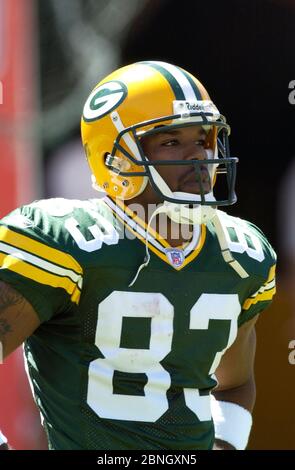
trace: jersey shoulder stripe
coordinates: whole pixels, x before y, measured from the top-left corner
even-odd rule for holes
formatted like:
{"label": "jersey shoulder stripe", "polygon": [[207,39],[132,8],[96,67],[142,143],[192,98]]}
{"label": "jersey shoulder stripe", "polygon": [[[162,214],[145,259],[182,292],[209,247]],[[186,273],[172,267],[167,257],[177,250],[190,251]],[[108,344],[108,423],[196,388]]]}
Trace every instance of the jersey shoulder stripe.
{"label": "jersey shoulder stripe", "polygon": [[243,304],[243,308],[244,310],[248,310],[251,306],[259,302],[268,301],[272,299],[276,292],[275,277],[275,271],[276,265],[275,265],[270,268],[270,269],[268,278],[266,282],[252,295],[248,298],[247,298]]}
{"label": "jersey shoulder stripe", "polygon": [[69,254],[55,248],[51,247],[28,236],[20,233],[5,226],[1,226],[0,229],[0,240],[3,242],[33,254],[37,255],[45,260],[52,262],[56,264],[57,263],[64,268],[69,269],[76,273],[76,274],[81,275],[83,271],[79,263]]}
{"label": "jersey shoulder stripe", "polygon": [[54,287],[59,287],[65,290],[70,296],[72,302],[78,303],[80,298],[82,286],[83,270],[79,263],[70,255],[55,248],[49,246],[26,235],[19,233],[3,225],[0,229],[0,261],[1,269],[7,269],[20,275],[37,282]]}
{"label": "jersey shoulder stripe", "polygon": [[0,252],[0,261],[1,269],[7,269],[20,275],[42,284],[48,285],[52,287],[59,287],[64,289],[70,295],[72,302],[77,303],[79,302],[81,291],[77,284],[67,277],[57,275],[29,263],[18,257],[21,253],[16,252],[15,256],[11,255],[6,255]]}

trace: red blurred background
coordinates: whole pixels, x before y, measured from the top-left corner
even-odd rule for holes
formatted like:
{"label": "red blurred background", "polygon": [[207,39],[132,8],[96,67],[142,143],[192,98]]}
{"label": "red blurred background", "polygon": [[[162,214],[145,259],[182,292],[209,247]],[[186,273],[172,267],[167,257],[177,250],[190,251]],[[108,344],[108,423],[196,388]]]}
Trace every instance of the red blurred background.
{"label": "red blurred background", "polygon": [[[0,104],[0,173],[1,177],[0,192],[0,218],[19,205],[37,198],[40,194],[37,188],[39,163],[40,159],[34,127],[37,113],[37,96],[38,84],[36,78],[36,54],[32,53],[36,47],[35,38],[35,13],[32,1],[2,0],[0,4],[0,75],[2,86],[2,98]],[[41,428],[39,415],[33,401],[24,369],[22,351],[20,347],[0,368],[0,415],[1,427],[15,449],[39,449],[46,448],[45,439]]]}

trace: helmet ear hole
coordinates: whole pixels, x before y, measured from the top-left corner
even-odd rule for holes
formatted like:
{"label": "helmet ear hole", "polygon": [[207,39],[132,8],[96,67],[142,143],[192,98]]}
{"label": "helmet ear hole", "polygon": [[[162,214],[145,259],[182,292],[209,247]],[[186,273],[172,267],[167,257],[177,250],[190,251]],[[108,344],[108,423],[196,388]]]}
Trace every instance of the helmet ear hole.
{"label": "helmet ear hole", "polygon": [[116,163],[119,160],[118,157],[116,157],[112,156],[109,152],[105,152],[104,157],[103,155],[104,160],[104,164],[107,169],[110,170],[110,169],[112,170],[118,166]]}
{"label": "helmet ear hole", "polygon": [[105,152],[103,156],[104,165],[107,167],[108,165],[108,158],[110,157],[110,153],[109,152]]}

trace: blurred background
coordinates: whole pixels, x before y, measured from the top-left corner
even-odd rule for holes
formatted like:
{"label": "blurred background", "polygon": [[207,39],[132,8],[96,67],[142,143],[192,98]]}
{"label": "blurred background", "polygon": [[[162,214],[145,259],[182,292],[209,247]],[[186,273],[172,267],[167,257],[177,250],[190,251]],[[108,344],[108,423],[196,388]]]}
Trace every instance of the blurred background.
{"label": "blurred background", "polygon": [[[188,69],[204,83],[213,100],[228,120],[232,128],[231,155],[239,157],[237,190],[239,202],[227,211],[256,223],[266,234],[278,253],[278,293],[271,307],[263,313],[257,327],[258,335],[256,374],[258,391],[250,449],[295,449],[295,393],[295,366],[288,359],[292,351],[288,346],[295,337],[295,57],[295,0],[145,0],[0,0],[0,217],[19,205],[39,198],[56,196],[78,198],[95,197],[90,181],[90,175],[80,142],[79,125],[81,110],[88,93],[99,80],[114,69],[137,60],[151,59],[168,61]],[[0,367],[0,425],[15,449],[45,449],[46,445],[38,414],[33,403],[23,368],[22,353],[20,349]]]}

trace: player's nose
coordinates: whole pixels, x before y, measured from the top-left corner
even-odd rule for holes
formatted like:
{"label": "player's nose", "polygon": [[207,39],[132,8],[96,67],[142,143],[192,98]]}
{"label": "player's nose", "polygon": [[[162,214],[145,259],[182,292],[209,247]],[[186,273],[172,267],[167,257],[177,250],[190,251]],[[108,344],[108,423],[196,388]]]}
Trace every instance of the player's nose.
{"label": "player's nose", "polygon": [[185,160],[203,160],[207,159],[207,155],[203,145],[200,144],[196,142],[191,142],[193,143],[188,144],[185,154]]}

